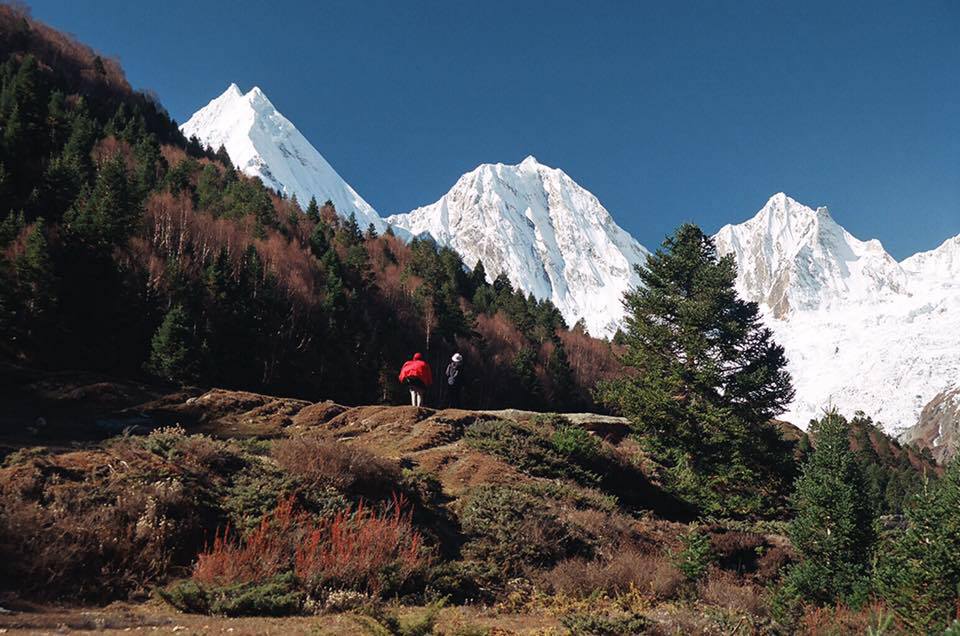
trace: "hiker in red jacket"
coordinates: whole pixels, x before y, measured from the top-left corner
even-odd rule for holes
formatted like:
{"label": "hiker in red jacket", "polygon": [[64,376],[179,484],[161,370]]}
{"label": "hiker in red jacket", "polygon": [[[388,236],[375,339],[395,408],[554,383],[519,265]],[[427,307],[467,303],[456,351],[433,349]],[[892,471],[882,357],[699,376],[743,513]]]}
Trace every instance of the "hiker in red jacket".
{"label": "hiker in red jacket", "polygon": [[430,367],[424,360],[420,353],[415,353],[412,359],[404,363],[399,374],[399,381],[410,389],[411,402],[412,406],[420,407],[422,403],[423,393],[432,383],[432,373]]}

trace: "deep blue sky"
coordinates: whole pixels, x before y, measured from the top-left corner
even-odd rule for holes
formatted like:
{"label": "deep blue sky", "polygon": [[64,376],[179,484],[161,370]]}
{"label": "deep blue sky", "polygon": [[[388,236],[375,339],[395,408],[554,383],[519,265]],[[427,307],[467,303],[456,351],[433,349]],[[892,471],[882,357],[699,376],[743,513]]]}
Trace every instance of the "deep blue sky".
{"label": "deep blue sky", "polygon": [[652,248],[679,222],[692,219],[711,231],[751,216],[774,192],[783,191],[811,206],[828,205],[837,220],[860,238],[879,238],[898,259],[960,233],[960,2],[953,0],[846,1],[554,2],[523,0],[228,2],[167,0],[163,2],[32,0],[33,15],[120,59],[134,87],[154,90],[180,123],[235,81],[245,91],[256,84],[370,203],[385,215],[436,201],[465,172],[484,162],[517,163],[528,154],[565,171],[600,198],[622,226]]}

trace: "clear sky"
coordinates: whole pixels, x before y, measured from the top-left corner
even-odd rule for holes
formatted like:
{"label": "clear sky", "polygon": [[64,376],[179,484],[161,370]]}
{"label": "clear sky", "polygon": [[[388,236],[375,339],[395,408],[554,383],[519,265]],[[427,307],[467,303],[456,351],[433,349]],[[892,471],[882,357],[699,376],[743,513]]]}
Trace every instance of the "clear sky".
{"label": "clear sky", "polygon": [[249,1],[31,0],[32,15],[121,60],[134,87],[153,90],[180,123],[235,81],[244,91],[257,84],[356,190],[385,216],[436,201],[465,172],[484,162],[517,163],[529,154],[566,172],[597,196],[624,228],[652,248],[678,223],[693,220],[709,231],[748,218],[774,193],[782,190],[809,206],[828,205],[836,219],[860,239],[879,238],[898,260],[960,233],[960,0],[786,1],[770,0],[636,1],[443,0]]}

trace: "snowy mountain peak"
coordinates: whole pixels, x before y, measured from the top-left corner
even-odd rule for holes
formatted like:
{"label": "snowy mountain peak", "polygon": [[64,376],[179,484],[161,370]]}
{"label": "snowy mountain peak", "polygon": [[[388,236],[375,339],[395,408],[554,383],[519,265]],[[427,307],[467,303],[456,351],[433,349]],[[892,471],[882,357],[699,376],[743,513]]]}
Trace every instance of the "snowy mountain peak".
{"label": "snowy mountain peak", "polygon": [[435,203],[406,213],[389,217],[386,221],[415,235],[428,233],[440,243],[455,248],[471,268],[481,259],[490,278],[505,272],[515,286],[541,299],[551,299],[570,325],[583,318],[590,333],[600,336],[613,334],[623,318],[622,293],[639,282],[633,266],[646,263],[647,250],[615,223],[609,213],[596,198],[561,170],[542,165],[531,155],[518,164],[483,164],[462,176],[446,195]]}
{"label": "snowy mountain peak", "polygon": [[259,87],[255,87],[245,94],[233,82],[223,93],[194,114],[180,129],[186,137],[195,136],[204,144],[216,150],[223,145],[235,166],[248,175],[258,177],[269,187],[290,196],[295,195],[304,207],[313,195],[321,203],[330,199],[343,217],[355,214],[362,228],[371,223],[381,232],[386,227],[379,215],[333,168],[288,119],[279,112]]}
{"label": "snowy mountain peak", "polygon": [[723,226],[715,237],[719,253],[733,253],[738,267],[738,291],[743,295],[767,307],[776,318],[785,318],[792,310],[822,308],[841,302],[872,300],[890,294],[905,293],[906,274],[877,240],[860,241],[836,222],[826,207],[810,208],[780,192],[772,197],[754,217],[740,224]]}

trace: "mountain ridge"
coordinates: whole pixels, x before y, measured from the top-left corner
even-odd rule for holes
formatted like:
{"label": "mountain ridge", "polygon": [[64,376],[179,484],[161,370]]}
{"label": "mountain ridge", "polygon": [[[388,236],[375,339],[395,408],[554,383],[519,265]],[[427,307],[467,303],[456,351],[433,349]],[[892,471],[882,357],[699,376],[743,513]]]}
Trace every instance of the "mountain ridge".
{"label": "mountain ridge", "polygon": [[483,164],[462,176],[447,193],[434,203],[409,212],[388,217],[387,222],[417,235],[428,233],[439,242],[458,251],[470,267],[481,259],[490,278],[505,272],[514,284],[537,297],[551,299],[571,325],[582,318],[591,334],[610,336],[615,332],[622,314],[620,298],[629,286],[640,282],[633,266],[642,264],[649,252],[617,224],[595,196],[578,184],[562,170],[544,165],[531,156],[516,164]]}
{"label": "mountain ridge", "polygon": [[[747,221],[723,226],[714,236],[719,254],[732,254],[738,267],[737,288],[740,295],[761,305],[766,321],[786,350],[799,396],[784,417],[802,426],[832,404],[848,412],[863,409],[896,434],[914,424],[927,401],[960,382],[960,367],[949,333],[960,333],[960,303],[960,236],[950,238],[937,247],[897,262],[876,239],[860,240],[840,225],[826,207],[811,208],[779,191]],[[356,214],[362,224],[372,223],[380,231],[391,225],[402,238],[427,235],[459,252],[469,267],[482,259],[489,279],[505,272],[514,286],[555,304],[570,324],[583,318],[590,333],[610,337],[623,322],[622,293],[640,282],[633,266],[644,264],[648,250],[618,225],[597,198],[560,169],[543,165],[531,154],[516,164],[484,163],[463,175],[438,201],[383,220],[336,172],[257,87],[243,95],[235,83],[181,127],[209,145],[223,139],[229,156],[241,170],[303,200],[312,193],[333,200],[342,215]],[[309,180],[282,183],[292,153],[273,152],[270,143],[284,148],[285,139],[296,140],[296,161],[320,158],[321,191],[309,191]],[[235,138],[264,127],[235,130],[231,119],[245,121],[251,112],[274,123],[278,136],[255,134],[249,144]],[[221,98],[230,108],[213,107]]]}

